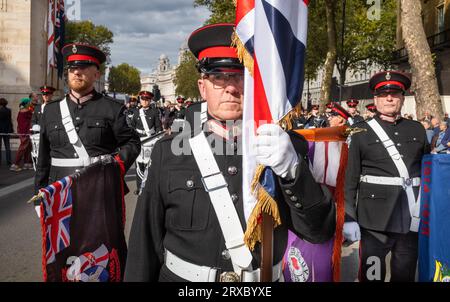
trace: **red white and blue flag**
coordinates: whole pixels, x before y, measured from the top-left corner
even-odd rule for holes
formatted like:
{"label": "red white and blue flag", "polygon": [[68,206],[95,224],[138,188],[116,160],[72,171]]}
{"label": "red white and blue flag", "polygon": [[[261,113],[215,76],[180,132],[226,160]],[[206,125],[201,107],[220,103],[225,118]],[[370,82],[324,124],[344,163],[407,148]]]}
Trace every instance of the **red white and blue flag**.
{"label": "red white and blue flag", "polygon": [[[240,56],[252,59],[244,61],[246,67],[244,96],[243,139],[243,179],[244,211],[246,219],[248,220],[257,202],[251,191],[251,185],[256,169],[256,165],[252,148],[256,130],[263,123],[277,123],[294,107],[300,102],[302,93],[304,77],[304,60],[306,48],[308,1],[304,0],[238,0],[236,14],[236,34]],[[269,194],[274,191],[272,170],[266,169],[262,178],[267,181],[262,185]],[[239,43],[245,47],[245,56],[239,48]]]}
{"label": "red white and blue flag", "polygon": [[118,157],[115,161],[97,162],[40,190],[41,204],[42,250],[42,259],[44,280],[48,282],[87,281],[122,281],[127,251],[124,232],[125,218],[124,189],[124,179],[125,168],[122,161]]}
{"label": "red white and blue flag", "polygon": [[64,0],[57,0],[56,6],[55,29],[55,35],[54,50],[56,61],[56,65],[58,72],[58,77],[62,79],[63,73],[63,67],[64,65],[62,52],[61,51],[64,46],[65,42],[65,25],[66,17],[65,13]]}
{"label": "red white and blue flag", "polygon": [[47,29],[48,42],[47,45],[47,58],[48,70],[47,68],[48,74],[52,68],[56,67],[55,66],[54,52],[55,26],[55,8],[54,1],[56,0],[49,0],[48,3]]}
{"label": "red white and blue flag", "polygon": [[45,255],[47,263],[49,264],[55,261],[55,255],[65,249],[70,245],[70,223],[72,212],[72,194],[71,189],[72,181],[71,177],[66,177],[40,190],[43,194],[44,216],[44,221],[46,232],[46,240]]}

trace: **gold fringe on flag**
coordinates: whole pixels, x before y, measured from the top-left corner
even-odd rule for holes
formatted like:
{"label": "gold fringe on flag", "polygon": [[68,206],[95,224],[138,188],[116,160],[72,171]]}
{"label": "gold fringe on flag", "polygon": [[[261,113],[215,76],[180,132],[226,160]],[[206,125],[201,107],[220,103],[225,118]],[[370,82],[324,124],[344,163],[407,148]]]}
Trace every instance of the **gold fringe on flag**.
{"label": "gold fringe on flag", "polygon": [[261,224],[262,214],[266,213],[272,216],[274,221],[274,228],[281,224],[281,220],[280,215],[276,201],[268,194],[264,188],[260,185],[259,180],[265,168],[264,166],[258,164],[251,186],[251,191],[256,197],[257,202],[255,207],[252,212],[249,218],[246,231],[244,235],[244,241],[251,251],[253,251],[256,243],[261,242],[262,236],[262,228]]}
{"label": "gold fringe on flag", "polygon": [[238,57],[239,59],[244,65],[253,77],[254,73],[254,62],[253,57],[249,54],[244,45],[237,35],[236,31],[234,31],[232,37],[232,46],[236,47]]}

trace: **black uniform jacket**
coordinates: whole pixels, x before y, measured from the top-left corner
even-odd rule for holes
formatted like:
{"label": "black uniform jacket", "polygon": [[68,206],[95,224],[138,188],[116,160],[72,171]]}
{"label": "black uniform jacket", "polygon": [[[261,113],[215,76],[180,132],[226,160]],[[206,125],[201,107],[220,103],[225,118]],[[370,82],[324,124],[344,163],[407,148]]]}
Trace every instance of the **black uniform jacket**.
{"label": "black uniform jacket", "polygon": [[[150,131],[153,127],[156,132],[156,133],[162,131],[162,127],[160,118],[159,114],[159,110],[155,107],[150,107],[146,110],[144,110],[144,112],[148,126]],[[144,130],[144,128],[140,115],[140,109],[135,109],[134,112],[133,120],[132,124],[135,129]],[[147,136],[144,134],[139,134],[139,136]]]}
{"label": "black uniform jacket", "polygon": [[[353,125],[357,128],[367,129],[367,131],[357,133],[351,136],[345,182],[345,194],[346,212],[348,220],[355,220],[364,228],[376,231],[383,231],[401,233],[408,233],[410,225],[410,215],[406,193],[401,186],[383,185],[360,182],[360,175],[366,175],[392,177],[399,177],[399,173],[392,159],[376,134],[366,121]],[[424,154],[429,153],[429,147],[423,126],[418,122],[401,118],[394,123],[385,122],[375,115],[375,117],[395,145],[407,167],[410,177],[421,177],[421,161]],[[418,194],[418,187],[414,187],[416,199]]]}
{"label": "black uniform jacket", "polygon": [[[69,99],[68,106],[76,130],[87,152],[91,157],[118,152],[120,157],[124,162],[127,171],[140,153],[140,141],[136,132],[126,124],[123,105],[121,101],[96,93],[93,97],[80,105]],[[74,172],[74,167],[51,167],[51,158],[77,158],[77,155],[70,141],[63,125],[60,109],[60,100],[47,103],[41,122],[41,129],[38,164],[35,179],[35,191]]]}
{"label": "black uniform jacket", "polygon": [[[172,273],[164,265],[163,252],[167,249],[184,260],[194,264],[220,268],[227,272],[233,270],[231,261],[222,255],[226,249],[225,242],[218,220],[210,199],[201,182],[201,175],[193,155],[174,155],[171,148],[173,143],[190,151],[189,143],[181,139],[184,135],[187,140],[192,134],[183,132],[162,138],[155,146],[152,153],[152,162],[145,187],[137,203],[130,236],[128,256],[125,274],[125,281],[185,281]],[[279,189],[278,205],[283,223],[274,230],[273,264],[277,263],[282,259],[287,243],[287,229],[293,230],[301,237],[313,243],[319,243],[330,239],[335,231],[335,212],[334,203],[328,189],[316,183],[311,174],[306,161],[306,141],[292,132],[291,136],[294,146],[299,153],[299,164],[295,179],[289,182],[278,179],[277,185]],[[215,155],[216,161],[228,184],[228,188],[244,231],[246,227],[243,209],[242,190],[242,155]],[[253,253],[253,268],[259,267],[260,259],[260,245],[257,244]],[[223,147],[236,150],[236,144],[226,142]]]}
{"label": "black uniform jacket", "polygon": [[40,125],[40,123],[42,116],[43,113],[41,112],[42,110],[42,105],[44,104],[38,104],[34,106],[34,112],[33,112],[31,124],[34,125]]}

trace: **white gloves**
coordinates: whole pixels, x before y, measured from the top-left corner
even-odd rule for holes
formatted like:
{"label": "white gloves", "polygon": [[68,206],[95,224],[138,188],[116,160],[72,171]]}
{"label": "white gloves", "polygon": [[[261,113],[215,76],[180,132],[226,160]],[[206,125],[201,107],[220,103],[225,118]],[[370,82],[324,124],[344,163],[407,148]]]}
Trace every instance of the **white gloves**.
{"label": "white gloves", "polygon": [[359,241],[361,238],[361,234],[359,224],[356,222],[345,222],[343,226],[343,235],[346,240],[352,242]]}
{"label": "white gloves", "polygon": [[36,207],[35,205],[35,210],[37,214],[38,218],[40,218],[41,214],[40,210],[40,206],[38,204]]}
{"label": "white gloves", "polygon": [[260,164],[271,168],[274,172],[274,173],[283,178],[290,179],[294,179],[296,174],[296,170],[299,163],[298,156],[291,142],[289,135],[279,126],[275,124],[263,124],[257,130],[257,135],[255,141],[256,162]]}
{"label": "white gloves", "polygon": [[40,132],[40,125],[36,124],[32,126],[31,130],[35,132]]}

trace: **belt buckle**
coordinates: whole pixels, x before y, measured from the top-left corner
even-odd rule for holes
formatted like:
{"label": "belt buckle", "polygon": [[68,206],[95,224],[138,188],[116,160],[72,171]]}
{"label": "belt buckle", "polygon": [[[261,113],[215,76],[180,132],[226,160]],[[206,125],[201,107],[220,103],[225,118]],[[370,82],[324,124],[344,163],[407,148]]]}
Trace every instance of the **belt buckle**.
{"label": "belt buckle", "polygon": [[233,271],[229,271],[225,272],[222,272],[219,276],[219,282],[241,282],[241,276],[235,272]]}
{"label": "belt buckle", "polygon": [[413,180],[410,178],[404,178],[403,181],[403,185],[405,188],[411,186],[413,184]]}

